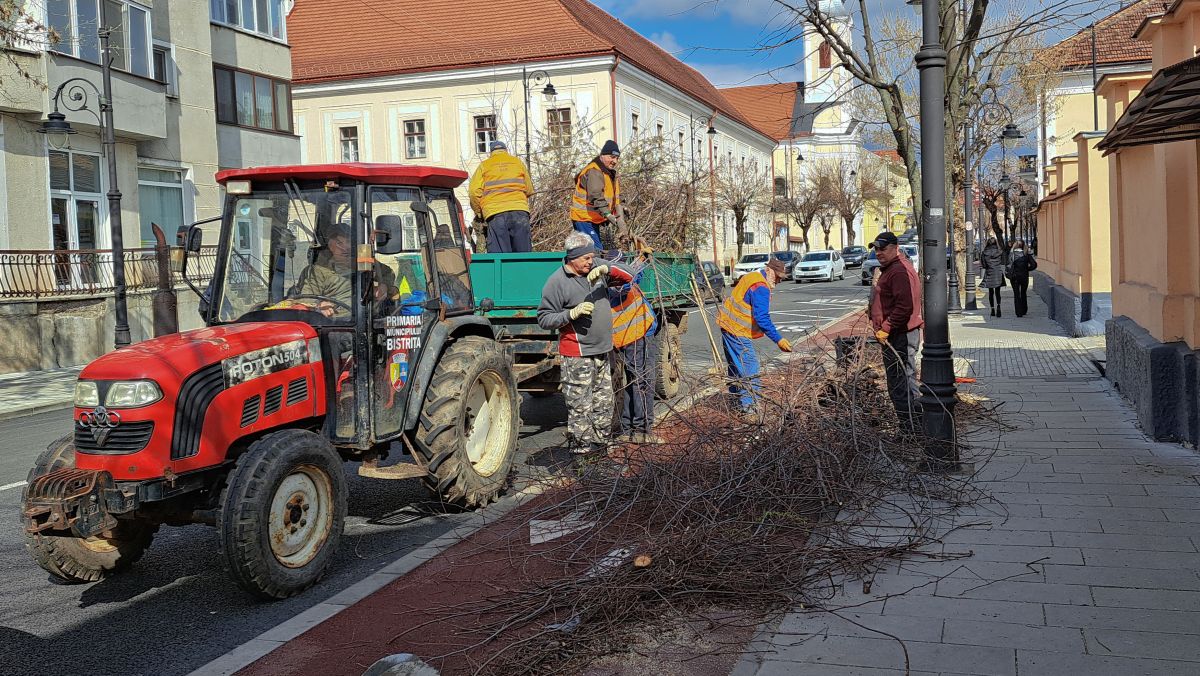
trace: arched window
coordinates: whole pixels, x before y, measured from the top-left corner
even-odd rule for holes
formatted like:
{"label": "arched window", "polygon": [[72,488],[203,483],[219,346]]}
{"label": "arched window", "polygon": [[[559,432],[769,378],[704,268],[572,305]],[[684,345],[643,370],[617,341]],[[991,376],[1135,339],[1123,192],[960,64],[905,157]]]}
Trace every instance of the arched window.
{"label": "arched window", "polygon": [[819,46],[819,67],[823,69],[827,69],[831,68],[831,45],[826,41]]}

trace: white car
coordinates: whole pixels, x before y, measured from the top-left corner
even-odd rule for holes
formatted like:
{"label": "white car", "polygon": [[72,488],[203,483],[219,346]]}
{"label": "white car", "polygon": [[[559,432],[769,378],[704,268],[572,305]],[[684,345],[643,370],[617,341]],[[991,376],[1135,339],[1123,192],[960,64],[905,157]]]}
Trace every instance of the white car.
{"label": "white car", "polygon": [[736,284],[741,277],[745,275],[762,269],[767,263],[769,259],[769,254],[765,253],[757,254],[744,254],[732,270],[732,283]]}
{"label": "white car", "polygon": [[835,279],[844,279],[845,273],[845,262],[839,251],[823,250],[807,252],[797,265],[793,275],[796,282],[823,280],[831,282]]}

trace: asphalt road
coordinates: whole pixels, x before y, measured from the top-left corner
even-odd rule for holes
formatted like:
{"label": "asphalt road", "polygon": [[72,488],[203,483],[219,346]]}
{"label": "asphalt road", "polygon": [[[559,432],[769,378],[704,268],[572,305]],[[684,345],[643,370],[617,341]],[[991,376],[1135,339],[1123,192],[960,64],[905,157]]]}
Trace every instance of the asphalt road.
{"label": "asphalt road", "polygon": [[[206,526],[163,527],[146,555],[126,574],[96,583],[77,585],[55,584],[32,560],[24,548],[18,513],[22,484],[39,451],[70,428],[70,411],[62,410],[0,422],[0,571],[0,674],[185,674],[382,568],[463,521],[465,515],[441,513],[417,481],[385,481],[360,479],[347,465],[350,490],[348,522],[336,558],[325,579],[300,597],[273,603],[257,602],[244,594],[224,575],[217,555],[216,531]],[[786,337],[797,340],[805,330],[837,317],[865,301],[866,289],[855,285],[856,273],[842,283],[780,284],[772,301],[774,319]],[[561,396],[524,402],[521,447],[535,465],[556,462],[555,454],[541,451],[561,443],[565,409]],[[712,364],[711,349],[697,310],[690,318],[690,329],[683,342],[688,371],[700,375]],[[778,348],[763,339],[758,346],[763,357],[771,357]]]}

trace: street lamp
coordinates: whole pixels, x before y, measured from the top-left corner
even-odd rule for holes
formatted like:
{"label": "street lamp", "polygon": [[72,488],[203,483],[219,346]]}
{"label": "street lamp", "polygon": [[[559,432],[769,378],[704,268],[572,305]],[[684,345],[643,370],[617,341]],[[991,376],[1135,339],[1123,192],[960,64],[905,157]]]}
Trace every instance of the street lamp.
{"label": "street lamp", "polygon": [[530,162],[531,149],[529,113],[530,99],[530,87],[545,83],[542,93],[547,102],[553,102],[557,95],[557,91],[551,82],[548,73],[543,70],[538,70],[528,74],[523,64],[522,69],[522,79],[524,98],[525,151],[525,160],[527,167]]}
{"label": "street lamp", "polygon": [[[102,144],[106,160],[109,186],[107,192],[113,272],[115,321],[114,345],[118,349],[130,345],[131,339],[127,308],[121,211],[121,193],[118,187],[114,123],[113,118],[109,37],[110,30],[102,27],[98,32],[101,50],[102,90],[86,79],[78,77],[68,79],[59,85],[52,96],[53,110],[37,131],[47,135],[47,141],[55,148],[66,148],[66,136],[77,133],[60,110],[60,106],[71,111],[86,111],[95,116],[102,131]],[[95,94],[100,114],[88,107],[90,94]]]}
{"label": "street lamp", "polygon": [[908,4],[922,9],[923,43],[915,58],[920,77],[920,97],[922,188],[924,202],[922,206],[924,299],[924,340],[921,371],[922,384],[920,400],[926,437],[927,468],[940,471],[957,469],[959,462],[953,413],[956,401],[956,389],[949,328],[945,242],[946,238],[945,145],[945,73],[947,54],[941,43],[940,1],[922,4],[920,0],[907,0]]}

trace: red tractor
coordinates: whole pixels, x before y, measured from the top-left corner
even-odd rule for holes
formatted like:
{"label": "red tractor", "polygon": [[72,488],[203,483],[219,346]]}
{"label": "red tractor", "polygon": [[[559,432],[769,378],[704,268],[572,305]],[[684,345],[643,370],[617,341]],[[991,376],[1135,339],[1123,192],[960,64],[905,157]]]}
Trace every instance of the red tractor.
{"label": "red tractor", "polygon": [[[127,568],[143,554],[160,525],[209,524],[217,526],[222,556],[234,581],[255,595],[275,599],[297,594],[317,582],[333,557],[348,508],[343,461],[360,461],[359,475],[387,479],[419,478],[444,501],[473,509],[495,500],[505,486],[516,450],[519,400],[510,355],[497,343],[489,320],[477,313],[471,288],[462,211],[452,191],[467,177],[461,171],[413,166],[344,164],[226,170],[216,176],[226,193],[213,275],[201,293],[204,328],[152,339],[102,356],[82,369],[76,389],[73,430],[39,456],[22,499],[28,549],[41,567],[65,581],[94,581]],[[183,269],[201,248],[203,232],[194,225],[185,234]],[[383,466],[379,463],[394,451],[410,453],[410,461]]]}

